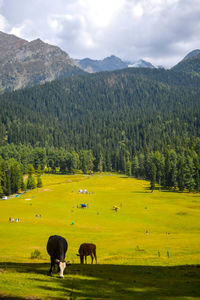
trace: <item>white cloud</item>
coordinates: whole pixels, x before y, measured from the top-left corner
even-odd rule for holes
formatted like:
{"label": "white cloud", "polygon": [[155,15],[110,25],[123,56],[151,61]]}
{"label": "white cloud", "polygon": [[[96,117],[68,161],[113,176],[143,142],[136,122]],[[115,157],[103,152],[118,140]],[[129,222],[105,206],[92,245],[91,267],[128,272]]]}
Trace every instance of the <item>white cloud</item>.
{"label": "white cloud", "polygon": [[[29,37],[30,29],[31,28],[33,27],[33,22],[30,20],[24,20],[24,22],[22,24],[14,26],[14,28],[13,26],[9,32],[11,34],[15,35],[19,37]],[[31,40],[30,37],[29,40]]]}
{"label": "white cloud", "polygon": [[[5,17],[0,13],[0,31],[6,31],[8,27],[8,23]],[[0,10],[1,10],[4,4],[3,0],[0,0]]]}
{"label": "white cloud", "polygon": [[108,55],[113,54],[117,55],[124,59],[133,59],[146,58],[153,63],[163,64],[169,66],[174,64],[184,56],[188,52],[196,48],[200,48],[200,40],[199,36],[200,28],[200,0],[85,0],[36,0],[32,2],[25,0],[0,0],[0,30],[11,33],[28,40],[31,40],[39,37],[43,40],[59,46],[73,57],[81,58],[86,57],[97,58],[102,58]]}
{"label": "white cloud", "polygon": [[0,31],[6,31],[8,27],[8,23],[6,19],[5,20],[4,16],[0,15]]}
{"label": "white cloud", "polygon": [[132,12],[134,17],[139,18],[143,16],[143,9],[141,4],[140,3],[136,4],[132,9]]}
{"label": "white cloud", "polygon": [[109,26],[113,19],[118,13],[120,9],[122,9],[123,6],[125,2],[125,0],[102,0],[98,1],[92,0],[85,0],[83,5],[82,8],[82,12],[89,21],[96,27],[104,27]]}

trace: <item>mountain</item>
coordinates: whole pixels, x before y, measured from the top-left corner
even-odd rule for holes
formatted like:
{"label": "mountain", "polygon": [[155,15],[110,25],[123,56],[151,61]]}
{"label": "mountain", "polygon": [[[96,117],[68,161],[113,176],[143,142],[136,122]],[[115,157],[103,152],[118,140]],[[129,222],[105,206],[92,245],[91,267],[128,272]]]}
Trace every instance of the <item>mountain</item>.
{"label": "mountain", "polygon": [[104,71],[111,71],[123,69],[130,67],[143,68],[155,68],[152,64],[143,60],[140,60],[133,62],[124,61],[117,57],[113,55],[109,56],[111,57],[107,57],[102,60],[93,60],[89,58],[81,59],[80,60],[76,59],[75,62],[76,62],[78,67],[79,67],[85,71],[90,73],[94,73]]}
{"label": "mountain", "polygon": [[179,63],[172,68],[172,70],[176,71],[193,72],[200,74],[200,50],[196,49],[187,54]]}
{"label": "mountain", "polygon": [[187,60],[188,59],[196,56],[200,54],[200,50],[199,49],[195,49],[197,50],[194,50],[188,53],[183,59],[183,60]]}
{"label": "mountain", "polygon": [[75,60],[78,66],[85,71],[90,73],[94,73],[104,71],[112,71],[126,68],[128,67],[126,63],[125,63],[119,58],[113,55],[109,56],[111,57],[107,57],[102,60],[95,60],[88,58],[78,60]]}
{"label": "mountain", "polygon": [[47,81],[51,81],[60,78],[83,73],[83,71],[76,66],[74,62],[69,56],[68,54],[63,51],[58,47],[47,44],[39,39],[29,42],[18,37],[0,32],[0,71],[1,75],[0,80],[0,89],[3,90],[9,91],[44,83]]}
{"label": "mountain", "polygon": [[0,31],[0,60],[1,64],[3,63],[4,59],[6,59],[10,56],[12,56],[13,51],[14,53],[24,45],[28,43],[27,41],[17,37],[13,35],[9,35],[4,33]]}
{"label": "mountain", "polygon": [[123,69],[130,67],[155,68],[152,64],[143,60],[141,60],[134,62],[126,62],[117,57],[112,55],[101,60],[93,60],[89,58],[78,60],[71,59],[67,53],[63,51],[58,47],[45,43],[39,39],[29,42],[16,36],[0,32],[0,71],[1,75],[0,82],[0,91],[10,91],[45,83],[46,82],[61,78],[68,77],[78,74],[84,74],[84,72],[93,73],[104,71],[111,71]]}

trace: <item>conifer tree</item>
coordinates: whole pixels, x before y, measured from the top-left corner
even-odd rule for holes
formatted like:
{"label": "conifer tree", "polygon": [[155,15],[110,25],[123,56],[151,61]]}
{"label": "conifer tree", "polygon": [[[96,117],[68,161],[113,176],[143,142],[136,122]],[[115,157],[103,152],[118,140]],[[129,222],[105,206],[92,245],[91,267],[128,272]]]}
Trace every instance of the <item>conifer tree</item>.
{"label": "conifer tree", "polygon": [[178,174],[177,165],[177,155],[175,151],[176,150],[168,150],[167,153],[165,163],[165,187],[170,188],[170,189],[173,188],[175,189],[177,186],[177,172]]}
{"label": "conifer tree", "polygon": [[126,163],[126,174],[129,178],[132,174],[132,164],[130,160],[129,159]]}
{"label": "conifer tree", "polygon": [[132,168],[132,173],[134,177],[135,175],[136,179],[139,175],[139,168],[140,170],[139,165],[139,160],[137,155],[133,157]]}
{"label": "conifer tree", "polygon": [[101,152],[100,154],[98,166],[98,170],[101,174],[103,170],[103,156]]}
{"label": "conifer tree", "polygon": [[195,168],[194,172],[195,188],[195,189],[198,193],[200,190],[200,163],[199,159],[200,159],[195,151],[193,151],[193,156],[194,170]]}
{"label": "conifer tree", "polygon": [[27,184],[27,189],[32,189],[36,188],[36,185],[35,180],[33,176],[34,170],[35,172],[33,165],[29,164],[28,167],[28,177],[27,182],[26,186]]}
{"label": "conifer tree", "polygon": [[41,175],[38,175],[37,178],[37,187],[40,188],[43,186],[42,182]]}
{"label": "conifer tree", "polygon": [[0,197],[2,197],[4,195],[2,186],[1,185],[1,180],[0,183]]}
{"label": "conifer tree", "polygon": [[195,172],[194,165],[192,157],[191,157],[187,155],[186,157],[186,161],[184,169],[185,177],[185,184],[186,190],[187,188],[189,192],[192,192],[193,191],[195,187],[195,183],[194,176]]}
{"label": "conifer tree", "polygon": [[178,177],[178,187],[180,191],[183,191],[185,187],[185,174],[184,170],[185,162],[185,158],[184,154],[180,154],[178,158],[178,165],[177,163],[178,174],[177,179]]}
{"label": "conifer tree", "polygon": [[152,192],[153,192],[155,188],[156,180],[156,167],[154,163],[152,163],[151,169],[151,173],[150,188]]}

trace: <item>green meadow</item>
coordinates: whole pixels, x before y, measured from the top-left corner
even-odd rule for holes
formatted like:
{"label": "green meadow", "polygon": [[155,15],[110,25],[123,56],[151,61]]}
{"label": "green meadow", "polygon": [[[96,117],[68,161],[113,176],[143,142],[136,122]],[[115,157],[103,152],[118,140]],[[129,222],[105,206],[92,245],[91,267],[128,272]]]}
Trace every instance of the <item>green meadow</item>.
{"label": "green meadow", "polygon": [[[43,187],[28,192],[19,196],[0,201],[0,299],[126,299],[200,299],[200,194],[194,194],[164,191],[158,189],[151,193],[149,189],[150,184],[146,181],[113,174],[93,175],[42,175]],[[55,272],[52,277],[47,275],[50,265],[50,260],[46,250],[46,246],[49,236],[55,234],[63,236],[68,242],[68,250],[65,258],[71,262],[71,266],[66,268],[64,279],[59,279]],[[77,254],[80,244],[86,242],[96,243],[97,248],[97,256],[98,264],[91,265],[89,256],[87,265],[80,265]],[[33,259],[30,255],[36,250],[40,251],[40,257]],[[9,218],[19,218],[19,222],[9,222]],[[79,189],[87,189],[87,194],[79,193]],[[80,204],[86,204],[88,208],[80,208]],[[114,206],[119,208],[116,212]]]}

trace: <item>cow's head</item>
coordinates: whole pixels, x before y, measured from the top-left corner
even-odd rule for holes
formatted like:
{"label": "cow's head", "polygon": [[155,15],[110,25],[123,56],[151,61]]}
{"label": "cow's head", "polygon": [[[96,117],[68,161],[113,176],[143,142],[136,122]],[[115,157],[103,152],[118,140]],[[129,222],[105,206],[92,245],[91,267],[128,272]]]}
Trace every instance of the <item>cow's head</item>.
{"label": "cow's head", "polygon": [[65,262],[67,261],[61,261],[58,259],[57,259],[54,261],[58,264],[59,270],[59,276],[60,278],[64,278],[64,271],[66,267],[66,265],[71,265],[69,261]]}

